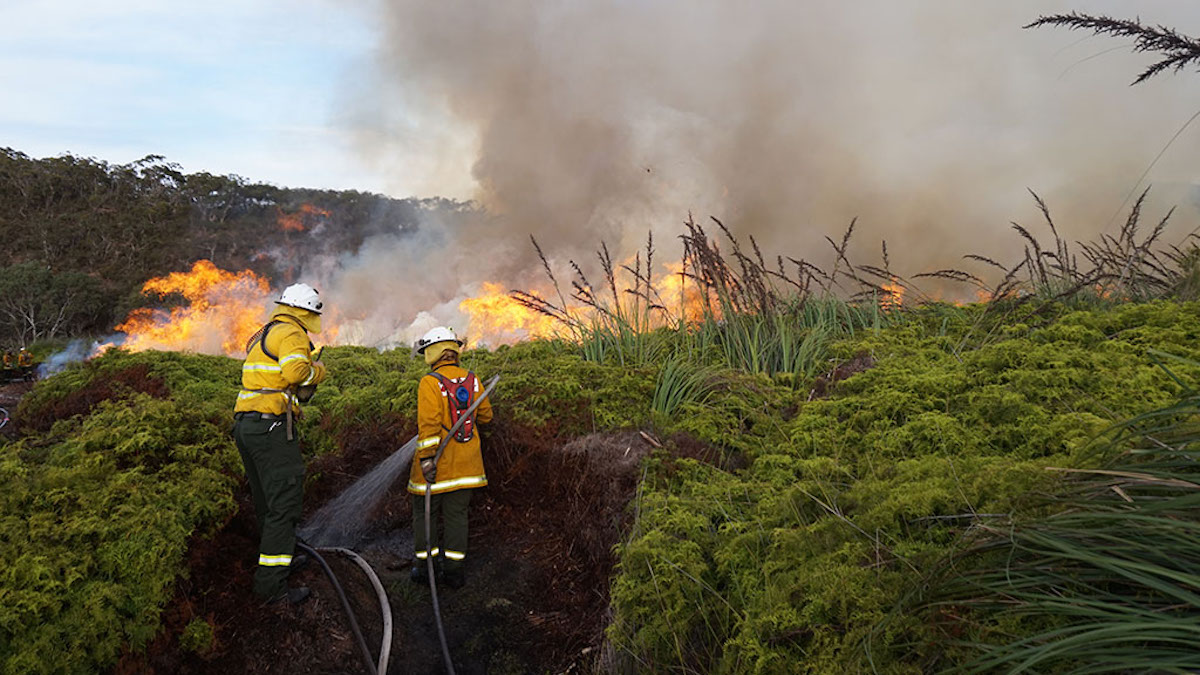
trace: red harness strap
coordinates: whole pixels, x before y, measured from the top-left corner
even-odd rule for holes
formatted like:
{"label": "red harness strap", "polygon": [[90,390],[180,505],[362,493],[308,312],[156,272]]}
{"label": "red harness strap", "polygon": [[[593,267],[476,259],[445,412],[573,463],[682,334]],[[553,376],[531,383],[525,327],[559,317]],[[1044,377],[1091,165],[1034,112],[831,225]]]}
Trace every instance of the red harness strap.
{"label": "red harness strap", "polygon": [[[450,417],[451,426],[458,422],[460,417],[471,405],[476,398],[477,380],[473,372],[469,372],[464,378],[450,379],[436,372],[429,373],[438,380],[447,401]],[[469,418],[465,420],[459,429],[455,434],[454,439],[460,443],[465,443],[473,438],[475,423],[475,414],[473,411]],[[449,427],[442,426],[448,431]]]}

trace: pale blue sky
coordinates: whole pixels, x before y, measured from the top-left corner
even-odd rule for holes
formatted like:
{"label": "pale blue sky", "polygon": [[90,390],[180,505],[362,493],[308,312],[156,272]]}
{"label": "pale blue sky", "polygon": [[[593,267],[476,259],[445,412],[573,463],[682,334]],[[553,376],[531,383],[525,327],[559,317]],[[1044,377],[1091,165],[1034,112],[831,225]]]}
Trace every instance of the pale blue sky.
{"label": "pale blue sky", "polygon": [[397,191],[396,182],[377,175],[354,148],[355,134],[347,121],[359,74],[367,68],[376,37],[366,15],[352,4],[322,0],[211,0],[205,3],[157,2],[146,0],[60,1],[0,0],[0,21],[6,26],[0,44],[0,143],[39,158],[68,152],[123,164],[148,154],[162,154],[188,172],[237,173],[253,180],[293,186]]}

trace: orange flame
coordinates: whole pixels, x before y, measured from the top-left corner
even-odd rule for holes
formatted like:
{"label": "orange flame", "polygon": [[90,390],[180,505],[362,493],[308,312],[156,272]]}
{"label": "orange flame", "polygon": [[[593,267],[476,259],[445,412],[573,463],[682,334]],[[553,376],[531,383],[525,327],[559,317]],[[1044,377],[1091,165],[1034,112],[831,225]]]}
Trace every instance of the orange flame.
{"label": "orange flame", "polygon": [[721,319],[721,310],[719,302],[711,294],[707,299],[698,282],[687,277],[683,261],[664,264],[668,273],[653,281],[657,301],[661,301],[663,307],[671,317],[686,324],[695,324],[701,321],[707,313],[717,319]]}
{"label": "orange flame", "polygon": [[181,295],[189,304],[173,307],[169,311],[144,308],[134,309],[116,329],[128,335],[121,346],[132,351],[155,350],[185,350],[234,356],[243,354],[245,342],[263,323],[265,308],[270,299],[270,289],[267,281],[248,270],[236,273],[221,270],[208,260],[200,260],[187,272],[177,272],[147,281],[141,293],[162,298],[175,294]]}
{"label": "orange flame", "polygon": [[885,293],[880,299],[880,305],[883,310],[893,310],[900,309],[903,305],[903,300],[906,288],[900,284],[898,279],[893,278],[892,283],[886,283],[881,285],[881,290]]}
{"label": "orange flame", "polygon": [[526,307],[510,297],[501,283],[483,282],[481,295],[460,301],[459,310],[470,316],[470,342],[472,347],[483,341],[493,344],[511,343],[522,339],[555,337],[561,327],[555,319]]}
{"label": "orange flame", "polygon": [[[516,342],[523,339],[557,337],[569,337],[570,331],[556,319],[526,307],[509,296],[502,283],[484,281],[480,294],[460,302],[458,307],[469,319],[472,347],[482,341],[492,345]],[[709,313],[720,319],[720,308],[713,298],[706,302],[699,285],[685,276],[682,261],[663,265],[665,271],[652,280],[653,291],[647,293],[644,287],[637,289],[637,298],[618,285],[618,293],[622,300],[622,313],[638,323],[638,329],[650,329],[682,321],[691,324],[699,322]],[[597,309],[575,303],[565,308],[570,315],[584,325],[590,324],[598,315]],[[655,307],[649,312],[649,325],[642,326],[647,294]],[[544,289],[541,297],[547,297]]]}
{"label": "orange flame", "polygon": [[318,217],[328,218],[332,215],[328,210],[322,209],[306,203],[301,205],[298,211],[291,213],[284,213],[282,209],[278,209],[277,222],[281,231],[301,232],[305,231],[310,223]]}

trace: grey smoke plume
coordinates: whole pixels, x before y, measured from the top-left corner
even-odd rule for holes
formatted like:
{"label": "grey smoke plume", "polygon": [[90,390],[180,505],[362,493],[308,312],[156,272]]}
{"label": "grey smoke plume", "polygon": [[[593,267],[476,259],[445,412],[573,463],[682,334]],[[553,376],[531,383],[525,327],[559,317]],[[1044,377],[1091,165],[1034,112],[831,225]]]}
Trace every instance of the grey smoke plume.
{"label": "grey smoke plume", "polygon": [[[432,255],[447,250],[469,251],[474,264],[461,283],[496,277],[518,286],[539,268],[526,239],[532,232],[554,258],[586,258],[600,239],[629,254],[654,228],[667,256],[678,254],[668,245],[688,211],[721,217],[740,234],[754,234],[768,251],[816,259],[828,254],[823,235],[838,236],[852,217],[859,216],[858,245],[873,254],[886,238],[893,264],[907,273],[959,264],[962,253],[1018,253],[1020,246],[1007,227],[1012,220],[1039,225],[1028,187],[1044,196],[1068,237],[1085,238],[1114,225],[1113,215],[1161,146],[1200,105],[1200,83],[1190,72],[1128,88],[1146,57],[1110,50],[1120,42],[1051,30],[1021,30],[1041,14],[1073,10],[1128,16],[1135,8],[1116,0],[969,2],[942,0],[761,0],[756,2],[639,0],[459,2],[380,0],[378,66],[355,113],[365,151],[385,170],[418,165],[425,169],[424,191],[453,191],[463,185],[493,216],[447,227]],[[1186,203],[1200,127],[1184,136],[1151,173],[1155,209]],[[1136,4],[1142,20],[1200,32],[1200,4],[1149,0]],[[1176,228],[1191,230],[1196,211],[1188,208]]]}
{"label": "grey smoke plume", "polygon": [[[366,239],[355,252],[325,253],[304,260],[301,274],[305,280],[315,284],[328,301],[327,324],[339,326],[336,343],[387,348],[412,345],[420,336],[435,326],[451,326],[467,337],[472,337],[468,317],[459,310],[459,302],[477,292],[480,280],[489,279],[495,268],[488,264],[489,260],[504,260],[503,254],[491,259],[461,246],[456,234],[478,227],[489,218],[484,213],[469,209],[458,211],[428,211],[422,214],[420,226],[413,232],[375,235]],[[503,252],[504,246],[499,244],[487,250]],[[334,339],[329,334],[321,339]]]}
{"label": "grey smoke plume", "polygon": [[39,378],[44,378],[62,371],[72,364],[81,362],[96,354],[103,344],[120,344],[125,336],[119,333],[97,340],[76,339],[70,342],[63,350],[54,353],[37,366]]}

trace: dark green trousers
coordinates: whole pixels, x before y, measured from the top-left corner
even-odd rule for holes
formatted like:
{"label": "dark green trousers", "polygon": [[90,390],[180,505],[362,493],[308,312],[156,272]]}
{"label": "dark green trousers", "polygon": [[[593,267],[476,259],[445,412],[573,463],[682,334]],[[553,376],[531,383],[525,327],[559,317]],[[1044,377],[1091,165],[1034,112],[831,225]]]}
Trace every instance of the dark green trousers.
{"label": "dark green trousers", "polygon": [[[454,491],[431,495],[431,531],[433,552],[436,557],[440,557],[443,571],[454,571],[462,567],[467,552],[468,532],[468,510],[472,489],[461,489]],[[413,495],[413,525],[415,553],[418,561],[424,561],[427,556],[427,549],[425,523],[425,495]],[[439,546],[438,526],[440,513],[444,526],[444,535]]]}
{"label": "dark green trousers", "polygon": [[234,438],[242,459],[253,498],[260,539],[258,565],[254,578],[254,593],[271,599],[286,590],[286,581],[295,546],[295,528],[301,516],[302,506],[304,467],[298,439],[286,440],[286,422],[243,418],[234,424]]}

